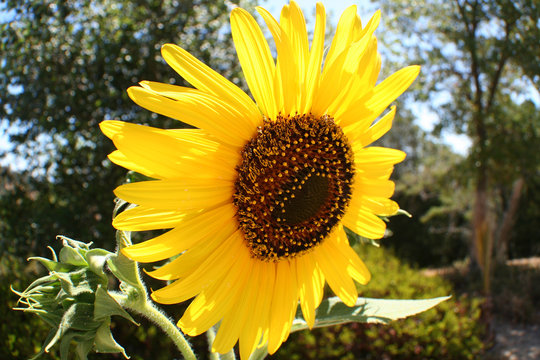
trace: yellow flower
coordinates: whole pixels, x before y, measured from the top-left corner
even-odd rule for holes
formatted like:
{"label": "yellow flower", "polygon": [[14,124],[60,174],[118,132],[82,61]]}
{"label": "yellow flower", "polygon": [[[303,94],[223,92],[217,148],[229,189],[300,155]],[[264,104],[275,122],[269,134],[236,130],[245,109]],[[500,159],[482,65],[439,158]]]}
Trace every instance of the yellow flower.
{"label": "yellow flower", "polygon": [[321,3],[317,3],[315,30],[310,48],[303,13],[293,0],[282,10],[279,23],[265,9],[257,8],[273,36],[278,51],[275,62],[261,30],[252,16],[238,7],[231,14],[232,33],[239,59],[254,101],[247,94],[178,46],[165,44],[161,51],[168,64],[196,88],[188,88],[147,81],[128,90],[129,96],[142,107],[194,126],[199,129],[166,130],[116,121],[104,121],[100,127],[118,148],[109,157],[114,163],[157,180],[121,185],[114,191],[118,197],[137,205],[115,217],[113,224],[117,229],[133,231],[172,229],[158,237],[124,249],[125,255],[138,262],[154,262],[180,255],[149,275],[172,283],[152,293],[153,300],[166,304],[179,303],[195,297],[178,324],[188,335],[197,335],[221,322],[212,349],[224,354],[239,341],[241,357],[246,360],[258,345],[268,343],[268,351],[273,354],[288,336],[299,300],[304,318],[310,327],[314,326],[315,310],[322,301],[324,282],[349,306],[354,305],[358,295],[354,281],[365,285],[371,277],[367,268],[350,246],[344,231],[344,226],[364,237],[381,238],[385,232],[385,223],[376,215],[392,215],[399,206],[389,198],[394,192],[394,183],[388,179],[395,164],[403,160],[406,154],[398,150],[368,146],[389,130],[395,113],[395,107],[374,123],[379,116],[413,81],[419,73],[419,66],[406,67],[376,85],[381,63],[374,32],[381,18],[378,11],[363,28],[355,6],[348,7],[341,17],[330,47],[324,57],[325,11]]}

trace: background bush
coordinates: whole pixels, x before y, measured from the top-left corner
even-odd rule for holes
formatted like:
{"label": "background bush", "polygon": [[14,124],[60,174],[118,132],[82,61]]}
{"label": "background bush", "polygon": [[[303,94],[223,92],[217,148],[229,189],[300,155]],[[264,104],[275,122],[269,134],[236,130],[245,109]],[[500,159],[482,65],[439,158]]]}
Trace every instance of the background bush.
{"label": "background bush", "polygon": [[356,247],[372,274],[372,279],[367,286],[359,286],[360,296],[383,298],[428,298],[449,295],[454,295],[451,299],[426,312],[408,319],[393,322],[388,325],[360,324],[355,323],[346,325],[295,333],[272,358],[279,359],[475,359],[483,352],[484,346],[485,325],[481,322],[483,298],[478,297],[456,296],[450,282],[437,276],[430,277],[402,262],[387,249],[365,245]]}

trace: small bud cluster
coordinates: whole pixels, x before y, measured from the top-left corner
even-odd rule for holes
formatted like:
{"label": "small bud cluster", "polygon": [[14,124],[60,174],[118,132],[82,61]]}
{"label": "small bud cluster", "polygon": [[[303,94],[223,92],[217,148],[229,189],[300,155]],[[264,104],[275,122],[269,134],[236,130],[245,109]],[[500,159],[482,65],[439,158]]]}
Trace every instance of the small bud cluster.
{"label": "small bud cluster", "polygon": [[123,348],[114,340],[110,331],[111,315],[119,315],[134,322],[130,315],[111,297],[107,290],[108,278],[103,269],[104,265],[113,254],[103,249],[90,249],[90,245],[60,236],[64,246],[57,257],[53,250],[53,259],[48,259],[39,257],[31,258],[38,261],[49,270],[49,274],[35,281],[23,292],[13,291],[20,296],[19,304],[24,306],[15,309],[34,313],[48,323],[52,328],[44,346],[39,354],[46,352],[59,341],[62,359],[67,358],[67,350],[72,340],[76,343],[76,352],[82,360],[93,348],[96,352],[115,353],[121,353],[127,358]]}

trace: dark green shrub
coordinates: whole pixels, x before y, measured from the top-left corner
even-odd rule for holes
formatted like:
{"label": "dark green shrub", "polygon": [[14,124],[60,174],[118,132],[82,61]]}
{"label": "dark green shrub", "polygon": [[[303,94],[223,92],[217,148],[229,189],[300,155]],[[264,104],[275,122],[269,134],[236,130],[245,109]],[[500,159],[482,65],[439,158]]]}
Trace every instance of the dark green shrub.
{"label": "dark green shrub", "polygon": [[[273,357],[277,359],[449,359],[475,359],[483,350],[484,325],[480,322],[482,299],[459,296],[439,305],[434,309],[408,319],[393,322],[389,325],[359,324],[352,324],[292,334],[288,341]],[[438,277],[427,277],[420,272],[402,263],[388,251],[363,245],[359,252],[374,276],[369,284],[360,288],[361,296],[383,298],[429,298],[452,294],[453,290],[449,282]]]}

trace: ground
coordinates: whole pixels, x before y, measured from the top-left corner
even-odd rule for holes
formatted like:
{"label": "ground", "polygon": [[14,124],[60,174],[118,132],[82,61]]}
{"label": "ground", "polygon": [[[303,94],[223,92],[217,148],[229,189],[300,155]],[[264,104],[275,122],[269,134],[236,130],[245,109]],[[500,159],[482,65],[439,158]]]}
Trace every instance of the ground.
{"label": "ground", "polygon": [[[487,350],[484,357],[485,360],[527,360],[540,359],[540,306],[537,296],[532,289],[537,287],[537,281],[540,270],[540,256],[528,258],[511,260],[506,263],[511,275],[502,280],[503,291],[499,291],[492,296],[496,305],[492,310],[490,328],[492,347]],[[437,269],[427,269],[423,271],[426,276],[442,276],[451,279],[455,282],[460,282],[467,273],[461,265]],[[529,318],[524,319],[522,314],[528,314],[532,305],[534,314],[529,314]],[[528,310],[520,310],[520,306],[525,307],[529,306]],[[523,282],[522,284],[511,284],[512,281]],[[505,303],[509,309],[501,311]],[[515,275],[522,271],[523,276]]]}

